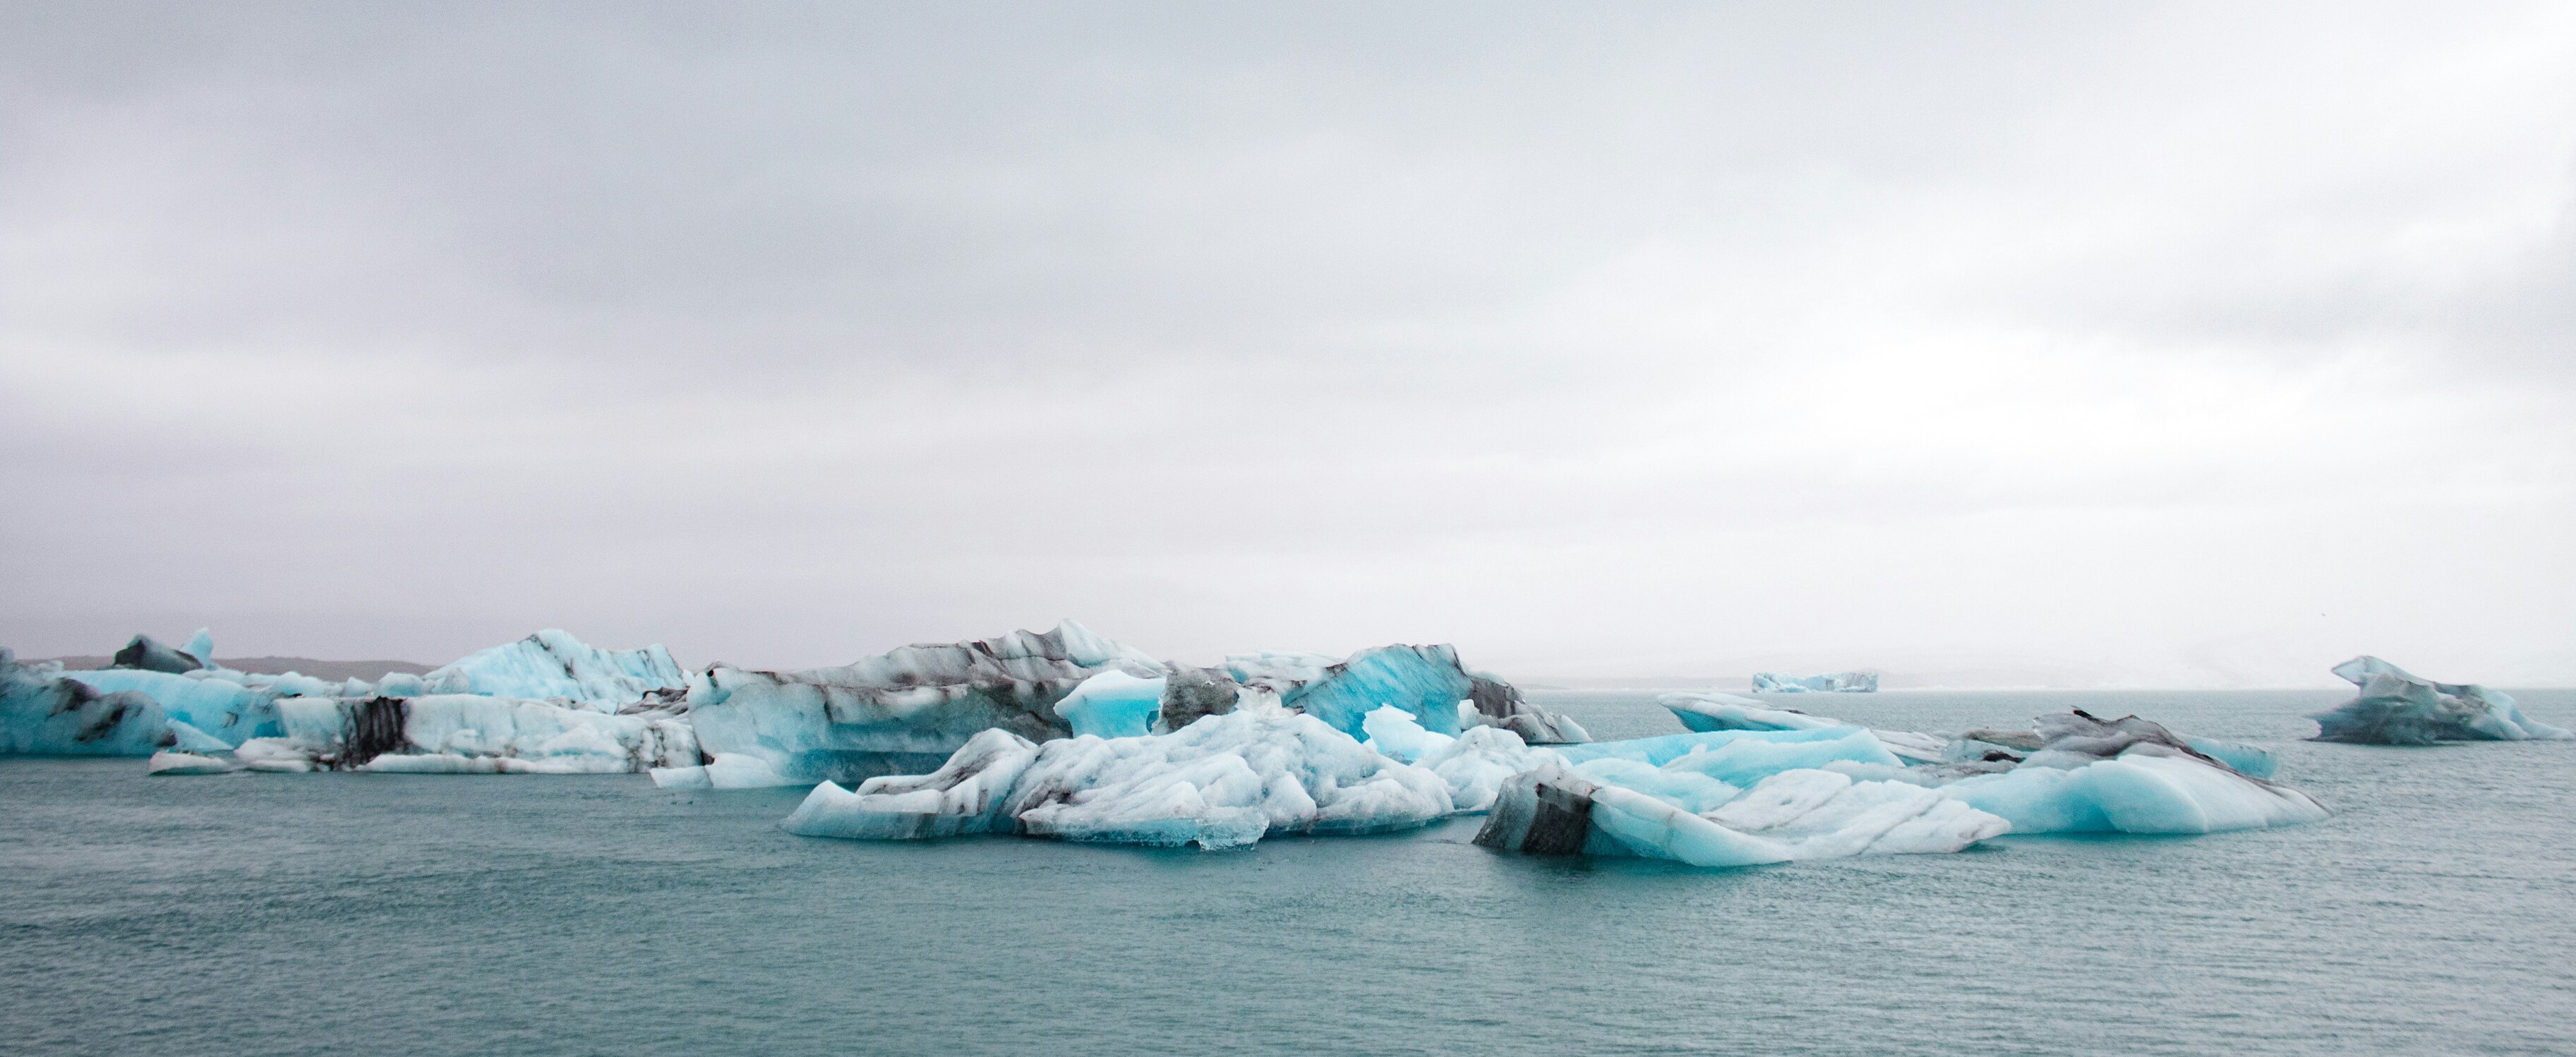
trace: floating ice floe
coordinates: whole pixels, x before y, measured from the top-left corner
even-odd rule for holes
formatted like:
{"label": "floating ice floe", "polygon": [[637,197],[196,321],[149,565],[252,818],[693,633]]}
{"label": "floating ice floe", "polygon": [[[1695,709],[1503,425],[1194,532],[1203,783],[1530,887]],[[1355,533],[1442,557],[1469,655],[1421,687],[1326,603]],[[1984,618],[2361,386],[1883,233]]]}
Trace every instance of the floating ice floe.
{"label": "floating ice floe", "polygon": [[1801,677],[1769,672],[1756,673],[1751,678],[1751,690],[1757,693],[1862,693],[1877,692],[1879,684],[1879,674],[1870,670],[1821,674]]}
{"label": "floating ice floe", "polygon": [[2316,741],[2398,745],[2427,745],[2442,741],[2472,741],[2567,740],[2571,732],[2528,718],[2509,695],[2474,684],[2443,684],[2421,679],[2379,658],[2364,655],[2334,667],[2332,673],[2354,684],[2358,692],[2354,700],[2312,717],[2320,726]]}

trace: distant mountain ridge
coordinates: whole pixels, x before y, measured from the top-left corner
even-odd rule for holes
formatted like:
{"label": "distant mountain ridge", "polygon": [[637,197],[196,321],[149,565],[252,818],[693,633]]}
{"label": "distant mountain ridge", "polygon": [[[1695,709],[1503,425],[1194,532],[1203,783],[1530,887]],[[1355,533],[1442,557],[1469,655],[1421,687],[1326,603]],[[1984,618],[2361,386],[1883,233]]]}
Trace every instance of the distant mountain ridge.
{"label": "distant mountain ridge", "polygon": [[[216,664],[243,672],[263,674],[283,674],[290,671],[325,680],[344,680],[352,677],[372,681],[388,673],[424,674],[436,667],[407,661],[379,660],[341,661],[291,657],[255,657],[249,658],[217,657]],[[112,658],[103,656],[68,656],[56,658],[67,670],[92,670],[108,668]]]}

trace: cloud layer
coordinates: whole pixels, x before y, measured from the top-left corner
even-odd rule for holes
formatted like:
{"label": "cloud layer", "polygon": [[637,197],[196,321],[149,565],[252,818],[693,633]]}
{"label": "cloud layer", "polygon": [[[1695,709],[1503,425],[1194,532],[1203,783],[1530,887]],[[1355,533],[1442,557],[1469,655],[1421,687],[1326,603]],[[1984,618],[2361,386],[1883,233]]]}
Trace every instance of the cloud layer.
{"label": "cloud layer", "polygon": [[2078,681],[2281,684],[2366,650],[2454,679],[2576,681],[2576,297],[2576,19],[2565,8],[1877,7],[1242,11],[1186,5],[664,8],[22,7],[0,18],[0,441],[25,513],[0,520],[0,638],[31,654],[100,650],[128,631],[214,624],[228,652],[440,658],[547,625],[613,644],[665,640],[689,660],[799,665],[1071,617],[1169,656],[1447,639],[1507,673],[1729,673],[1756,666],[2031,667]]}

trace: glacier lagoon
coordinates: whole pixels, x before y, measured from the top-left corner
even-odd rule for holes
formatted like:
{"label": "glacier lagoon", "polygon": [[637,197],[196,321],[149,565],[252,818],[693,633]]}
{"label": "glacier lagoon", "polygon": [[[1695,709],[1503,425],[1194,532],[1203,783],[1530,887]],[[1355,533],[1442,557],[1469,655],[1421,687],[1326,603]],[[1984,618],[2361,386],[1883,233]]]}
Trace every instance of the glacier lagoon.
{"label": "glacier lagoon", "polygon": [[[379,773],[145,781],[139,760],[0,759],[0,980],[10,991],[0,1024],[19,1052],[454,1052],[471,1049],[933,1053],[1114,1052],[2354,1052],[2566,1051],[2576,1035],[2550,1012],[2569,996],[2561,955],[2576,939],[2576,857],[2556,830],[2576,777],[2565,743],[2517,742],[2407,749],[2310,743],[2306,718],[2350,693],[1940,693],[1899,691],[1837,699],[1835,717],[1887,729],[2018,727],[2044,712],[2138,713],[2201,736],[2250,742],[2275,754],[2280,775],[2334,811],[2310,825],[2183,838],[2005,836],[1955,855],[1857,857],[1715,872],[1644,859],[1532,859],[1474,847],[1475,816],[1382,837],[1271,837],[1240,851],[1164,850],[977,836],[930,843],[800,839],[777,828],[804,790],[661,790],[635,774],[497,780]],[[1671,734],[1678,724],[1652,694],[1531,693],[1605,740]],[[2515,690],[2536,719],[2567,722],[2576,693]]]}

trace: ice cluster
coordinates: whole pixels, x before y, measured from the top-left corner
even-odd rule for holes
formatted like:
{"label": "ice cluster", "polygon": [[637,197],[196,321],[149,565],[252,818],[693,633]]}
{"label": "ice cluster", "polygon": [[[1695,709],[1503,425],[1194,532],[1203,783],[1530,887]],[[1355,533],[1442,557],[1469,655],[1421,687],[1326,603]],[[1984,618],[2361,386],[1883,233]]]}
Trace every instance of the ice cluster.
{"label": "ice cluster", "polygon": [[1387,646],[1340,658],[1306,654],[1246,654],[1210,668],[1168,664],[1068,620],[1052,631],[902,648],[837,668],[772,673],[719,664],[692,674],[659,645],[629,650],[597,649],[558,629],[481,651],[422,675],[390,673],[375,682],[245,673],[215,663],[210,632],[201,631],[181,650],[138,634],[108,670],[69,672],[8,662],[0,668],[0,753],[162,756],[149,773],[177,775],[254,770],[359,770],[455,773],[581,773],[646,770],[663,786],[710,788],[804,785],[931,770],[984,731],[1002,730],[1034,743],[1081,735],[1112,739],[1171,732],[1249,704],[1308,716],[1345,735],[1359,735],[1367,711],[1391,709],[1443,734],[1486,729],[1554,741],[1582,740],[1581,727],[1528,702],[1508,682],[1462,667],[1452,646]]}
{"label": "ice cluster", "polygon": [[[2028,729],[1940,733],[1879,729],[1717,692],[1662,695],[1684,732],[1600,743],[1499,679],[1464,667],[1451,646],[1389,645],[1338,658],[1304,653],[1241,653],[1208,668],[1166,663],[1067,620],[1051,631],[903,648],[836,668],[775,672],[722,665],[686,672],[660,647],[601,651],[557,630],[477,653],[423,675],[335,681],[225,669],[205,631],[179,649],[137,635],[109,670],[68,672],[0,654],[0,752],[148,757],[147,773],[169,776],[324,770],[414,773],[645,773],[670,788],[813,787],[783,828],[806,836],[894,840],[998,834],[1169,847],[1240,848],[1273,836],[1379,834],[1485,812],[1476,843],[1515,853],[1637,856],[1719,868],[1871,854],[1955,852],[2005,833],[2203,833],[2301,824],[2326,814],[2312,798],[2272,780],[2274,758],[2260,747],[2181,735],[2138,717],[2042,716]],[[2568,736],[2522,716],[2508,697],[2476,687],[2427,683],[2367,657],[2337,669],[2363,688],[2357,701],[2319,719],[2327,736],[2384,741]]]}
{"label": "ice cluster", "polygon": [[201,630],[183,651],[139,635],[115,656],[121,667],[86,672],[22,665],[0,649],[0,752],[53,755],[151,756],[148,773],[174,775],[261,771],[358,770],[454,773],[627,773],[700,763],[693,730],[675,708],[682,674],[661,646],[629,651],[595,651],[562,631],[543,631],[520,642],[479,652],[425,676],[391,673],[376,682],[240,672],[213,661],[211,635]]}
{"label": "ice cluster", "polygon": [[[1738,866],[1865,854],[1954,852],[2006,832],[2201,833],[2296,824],[2325,814],[2305,795],[2244,772],[2158,725],[2131,717],[2106,722],[2080,712],[2041,718],[2030,731],[1975,731],[1957,738],[1873,729],[1776,710],[1773,723],[1590,744],[1533,746],[1503,727],[1468,725],[1455,734],[1429,728],[1404,708],[1384,704],[1362,715],[1360,741],[1319,717],[1264,700],[1166,732],[1033,741],[1002,730],[984,731],[930,773],[817,786],[783,826],[801,835],[866,839],[915,839],[989,833],[1168,846],[1243,847],[1270,835],[1380,832],[1423,825],[1452,815],[1491,812],[1476,841],[1514,852],[1658,857],[1700,866]],[[2250,747],[2224,746],[2249,762],[2269,758]]]}
{"label": "ice cluster", "polygon": [[2571,732],[2527,718],[2509,695],[2474,684],[2443,684],[2421,679],[2377,657],[2362,656],[2335,666],[2331,672],[2357,686],[2356,698],[2332,710],[2312,717],[2320,724],[2316,741],[2395,745],[2427,745],[2442,741],[2567,740]]}
{"label": "ice cluster", "polygon": [[1769,672],[1755,673],[1751,679],[1751,691],[1758,693],[1863,693],[1876,692],[1879,687],[1879,674],[1870,670],[1821,674],[1801,677]]}

